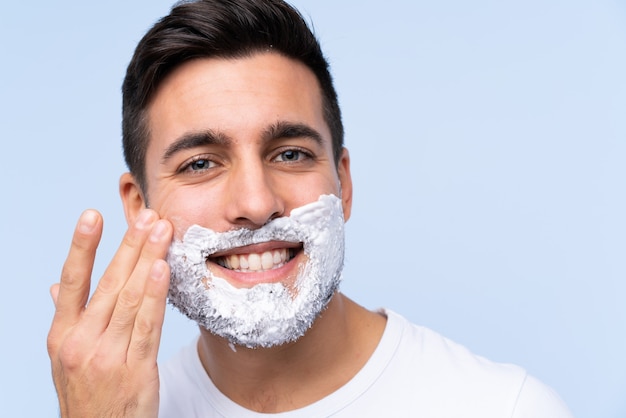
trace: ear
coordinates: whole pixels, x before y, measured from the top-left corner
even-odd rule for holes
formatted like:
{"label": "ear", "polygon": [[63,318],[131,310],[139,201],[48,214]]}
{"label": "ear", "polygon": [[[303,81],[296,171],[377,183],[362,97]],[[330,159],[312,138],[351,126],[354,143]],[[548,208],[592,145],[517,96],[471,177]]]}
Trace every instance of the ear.
{"label": "ear", "polygon": [[119,184],[119,190],[123,205],[127,223],[130,225],[134,222],[140,211],[146,207],[146,203],[140,187],[132,174],[127,172],[121,176]]}
{"label": "ear", "polygon": [[344,217],[345,222],[350,218],[352,203],[353,189],[350,168],[350,159],[348,150],[344,147],[342,153],[337,169],[338,171],[338,175],[341,187],[341,195]]}

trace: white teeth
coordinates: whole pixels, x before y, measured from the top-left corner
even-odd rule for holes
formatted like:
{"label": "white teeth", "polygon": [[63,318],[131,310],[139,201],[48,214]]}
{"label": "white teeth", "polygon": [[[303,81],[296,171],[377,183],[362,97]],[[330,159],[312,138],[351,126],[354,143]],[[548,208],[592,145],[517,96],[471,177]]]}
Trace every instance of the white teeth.
{"label": "white teeth", "polygon": [[228,258],[228,259],[230,262],[230,268],[236,270],[240,268],[240,265],[239,256],[234,255]]}
{"label": "white teeth", "polygon": [[254,272],[270,270],[272,269],[281,267],[284,263],[293,257],[294,251],[290,249],[279,249],[271,251],[267,251],[263,253],[256,253],[232,255],[217,259],[217,263],[226,268],[233,270],[244,272]]}
{"label": "white teeth", "polygon": [[273,256],[271,252],[264,252],[261,257],[261,265],[264,271],[272,268],[274,264]]}
{"label": "white teeth", "polygon": [[259,271],[261,268],[261,257],[257,254],[249,254],[248,259],[249,269],[253,271]]}
{"label": "white teeth", "polygon": [[245,270],[249,268],[248,258],[244,257],[240,257],[240,268],[243,270]]}

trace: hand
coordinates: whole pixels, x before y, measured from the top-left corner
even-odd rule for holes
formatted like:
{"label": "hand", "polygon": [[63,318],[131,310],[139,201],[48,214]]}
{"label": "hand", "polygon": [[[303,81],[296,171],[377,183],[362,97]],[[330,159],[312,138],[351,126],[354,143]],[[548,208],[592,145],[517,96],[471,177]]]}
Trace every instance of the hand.
{"label": "hand", "polygon": [[158,368],[156,362],[169,284],[169,268],[164,259],[171,241],[173,228],[168,221],[159,219],[157,213],[147,209],[142,211],[127,232],[115,256],[105,272],[88,304],[91,276],[96,251],[102,232],[103,220],[98,212],[90,210],[83,213],[75,230],[69,254],[63,268],[60,282],[52,286],[51,293],[56,310],[48,338],[48,350],[52,365],[52,373],[59,400],[61,417],[154,417],[158,416],[159,390]]}

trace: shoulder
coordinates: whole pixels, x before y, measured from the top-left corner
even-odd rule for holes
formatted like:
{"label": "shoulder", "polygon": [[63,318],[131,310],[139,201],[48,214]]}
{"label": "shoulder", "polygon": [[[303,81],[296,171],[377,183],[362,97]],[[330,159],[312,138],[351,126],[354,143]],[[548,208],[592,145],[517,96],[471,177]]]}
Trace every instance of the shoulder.
{"label": "shoulder", "polygon": [[487,382],[492,381],[502,384],[504,381],[512,385],[521,386],[526,376],[526,371],[517,365],[493,362],[472,352],[464,346],[426,327],[414,324],[392,311],[386,310],[385,312],[388,318],[388,327],[398,333],[398,344],[396,357],[418,369],[422,374],[435,377],[439,376],[443,379],[457,381]]}
{"label": "shoulder", "polygon": [[[413,324],[406,319],[391,311],[385,311],[388,317],[388,326],[398,332],[398,343],[390,369],[395,370],[395,374],[402,377],[405,387],[411,387],[414,392],[427,403],[432,402],[434,408],[445,399],[453,402],[461,410],[477,410],[485,412],[490,411],[493,415],[486,414],[482,416],[511,416],[516,418],[529,417],[571,417],[563,403],[552,389],[530,375],[521,367],[511,364],[493,362],[472,352],[464,346],[453,341],[426,327]],[[546,410],[549,415],[542,415]]]}
{"label": "shoulder", "polygon": [[564,403],[552,388],[551,388],[532,376],[527,375],[519,394],[513,418],[573,418],[573,416]]}

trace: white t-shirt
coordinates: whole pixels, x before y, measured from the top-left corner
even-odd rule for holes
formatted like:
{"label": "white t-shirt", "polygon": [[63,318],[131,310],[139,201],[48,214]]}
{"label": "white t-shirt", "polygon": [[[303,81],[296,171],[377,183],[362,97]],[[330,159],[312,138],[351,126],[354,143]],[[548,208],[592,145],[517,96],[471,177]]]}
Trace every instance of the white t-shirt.
{"label": "white t-shirt", "polygon": [[244,408],[229,399],[218,390],[201,365],[195,342],[187,347],[161,367],[160,418],[202,417],[243,418],[275,417],[280,418],[354,417],[364,418],[368,417],[481,418],[573,418],[566,406],[552,390],[517,366],[494,363],[473,354],[463,347],[426,328],[412,324],[402,317],[387,310],[388,320],[382,339],[368,362],[347,384],[328,396],[304,408],[277,414],[257,413]]}

